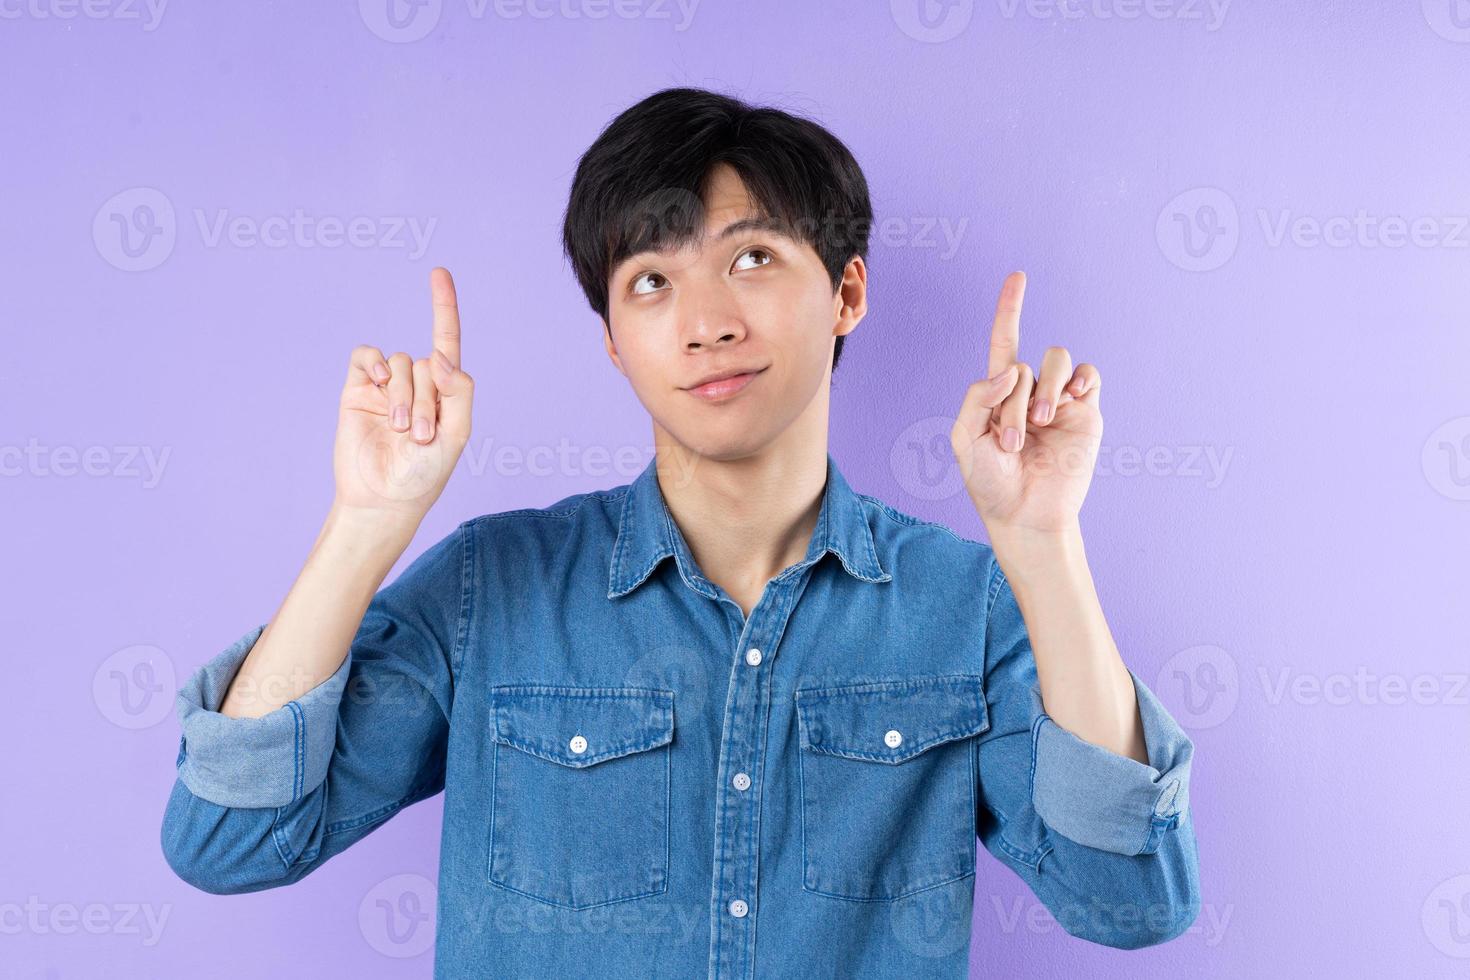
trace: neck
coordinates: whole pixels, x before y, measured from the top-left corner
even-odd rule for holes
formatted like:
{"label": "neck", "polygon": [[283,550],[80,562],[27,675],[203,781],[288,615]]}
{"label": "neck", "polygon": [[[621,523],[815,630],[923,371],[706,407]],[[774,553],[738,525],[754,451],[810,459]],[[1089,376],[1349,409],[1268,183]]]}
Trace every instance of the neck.
{"label": "neck", "polygon": [[729,459],[700,455],[672,442],[661,442],[656,434],[659,486],[665,500],[702,574],[734,596],[758,596],[770,579],[805,557],[819,515],[826,478],[827,450],[825,439],[809,440],[798,450],[776,442],[752,455]]}

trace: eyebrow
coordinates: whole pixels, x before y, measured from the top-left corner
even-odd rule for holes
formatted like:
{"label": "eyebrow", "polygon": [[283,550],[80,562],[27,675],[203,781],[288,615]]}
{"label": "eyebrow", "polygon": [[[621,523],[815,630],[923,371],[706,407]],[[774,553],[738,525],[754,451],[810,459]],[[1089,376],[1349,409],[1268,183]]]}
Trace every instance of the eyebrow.
{"label": "eyebrow", "polygon": [[[746,232],[755,231],[768,231],[788,237],[792,237],[792,230],[786,222],[776,218],[760,215],[736,220],[727,225],[712,238],[716,241],[723,241]],[[643,255],[657,254],[657,250],[651,249],[628,255],[613,269],[614,275]]]}
{"label": "eyebrow", "polygon": [[788,236],[791,232],[786,223],[774,218],[762,216],[738,219],[728,225],[715,236],[715,240],[721,241],[748,231],[768,231]]}

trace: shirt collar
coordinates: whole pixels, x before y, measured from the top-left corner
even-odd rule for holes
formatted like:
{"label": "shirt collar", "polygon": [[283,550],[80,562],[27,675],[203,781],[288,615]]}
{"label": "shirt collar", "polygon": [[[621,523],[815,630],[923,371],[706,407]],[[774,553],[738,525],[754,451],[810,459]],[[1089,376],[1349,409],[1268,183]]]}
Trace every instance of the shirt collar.
{"label": "shirt collar", "polygon": [[[611,555],[608,599],[627,594],[649,577],[662,559],[674,556],[684,579],[699,591],[710,594],[708,581],[700,575],[683,536],[668,509],[658,482],[656,456],[632,483],[623,500],[617,537]],[[820,511],[805,559],[795,567],[800,568],[818,561],[827,551],[836,555],[849,575],[866,582],[888,582],[892,577],[879,563],[870,526],[860,498],[850,487],[829,452],[826,457],[827,473]]]}

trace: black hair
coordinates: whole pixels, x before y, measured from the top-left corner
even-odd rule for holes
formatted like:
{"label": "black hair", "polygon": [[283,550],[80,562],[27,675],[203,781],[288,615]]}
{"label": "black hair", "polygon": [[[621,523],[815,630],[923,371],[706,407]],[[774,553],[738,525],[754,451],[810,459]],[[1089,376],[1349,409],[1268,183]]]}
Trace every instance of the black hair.
{"label": "black hair", "polygon": [[[678,249],[703,237],[703,192],[712,170],[723,162],[740,175],[758,216],[776,222],[789,235],[814,247],[827,271],[835,294],[847,263],[855,254],[866,259],[873,216],[865,176],[848,148],[818,123],[769,106],[754,106],[722,93],[682,86],[658,91],[618,114],[581,157],[574,176],[563,224],[563,247],[591,307],[606,323],[609,318],[609,278],[613,269],[628,256],[648,250]],[[838,336],[834,345],[834,371],[845,337]]]}

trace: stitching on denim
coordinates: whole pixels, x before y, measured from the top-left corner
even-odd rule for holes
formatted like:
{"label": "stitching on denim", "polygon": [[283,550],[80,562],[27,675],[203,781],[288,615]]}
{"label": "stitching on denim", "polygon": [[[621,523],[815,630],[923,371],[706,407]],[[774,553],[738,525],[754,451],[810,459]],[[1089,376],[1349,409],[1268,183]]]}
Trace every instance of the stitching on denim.
{"label": "stitching on denim", "polygon": [[645,695],[652,694],[661,707],[672,706],[673,691],[669,689],[636,687],[617,687],[609,686],[579,687],[533,683],[512,683],[496,685],[491,688],[491,696],[504,695],[506,701],[522,695],[551,696],[568,699],[603,700],[615,701],[619,699],[642,700]]}
{"label": "stitching on denim", "polygon": [[289,870],[294,860],[294,855],[291,851],[288,843],[285,839],[285,834],[280,822],[281,818],[285,811],[286,807],[277,807],[272,817],[271,837],[279,858],[283,863],[285,869]]}
{"label": "stitching on denim", "polygon": [[984,675],[977,673],[954,673],[939,675],[929,675],[911,678],[879,678],[847,682],[836,685],[797,688],[793,693],[798,700],[823,700],[855,693],[873,693],[881,691],[943,686],[960,687],[978,686],[983,690]]}
{"label": "stitching on denim", "polygon": [[853,695],[942,687],[973,688],[983,691],[983,676],[976,674],[953,674],[898,680],[874,680],[817,688],[803,688],[795,690],[794,697],[801,728],[801,747],[826,755],[894,764],[902,763],[938,745],[960,738],[982,734],[990,728],[988,709],[982,694],[978,701],[959,703],[955,708],[966,712],[964,719],[927,738],[909,743],[900,751],[878,752],[827,743],[815,744],[810,741],[809,735],[814,723],[825,730],[818,713],[818,706]]}
{"label": "stitching on denim", "polygon": [[474,564],[474,551],[475,539],[469,528],[469,522],[461,522],[459,529],[459,542],[462,556],[461,570],[462,593],[461,598],[459,620],[449,657],[450,663],[450,702],[453,703],[454,683],[456,675],[460,670],[467,641],[468,626],[471,619],[473,588],[472,584]]}
{"label": "stitching on denim", "polygon": [[485,868],[486,880],[496,887],[516,893],[554,907],[580,910],[653,896],[666,893],[669,887],[669,860],[672,817],[671,808],[672,788],[671,751],[665,748],[666,760],[665,782],[667,787],[665,820],[666,828],[666,852],[665,865],[657,887],[631,895],[623,895],[601,902],[596,902],[585,905],[574,905],[557,901],[519,889],[496,877],[494,865],[497,800],[496,791],[498,780],[499,758],[499,744],[498,739],[491,758],[490,818],[486,845]]}
{"label": "stitching on denim", "polygon": [[302,796],[306,763],[305,719],[303,710],[299,702],[294,700],[286,703],[291,709],[295,730],[295,754],[291,802],[297,802]]}
{"label": "stitching on denim", "polygon": [[549,743],[530,737],[519,735],[506,735],[497,731],[493,737],[497,743],[505,744],[542,759],[577,768],[584,768],[618,757],[650,750],[671,743],[673,738],[672,727],[666,733],[649,735],[637,740],[620,742],[611,747],[598,752],[581,756],[570,756],[560,749],[548,748]]}
{"label": "stitching on denim", "polygon": [[407,807],[435,795],[439,790],[416,786],[410,793],[394,803],[388,804],[370,813],[328,824],[323,831],[324,837],[351,830],[370,824],[378,822]]}
{"label": "stitching on denim", "polygon": [[1037,764],[1037,755],[1039,748],[1039,736],[1042,723],[1050,719],[1044,711],[1039,713],[1032,724],[1031,733],[1032,737],[1031,754],[1028,778],[1030,787],[1030,793],[1033,809],[1035,805],[1035,792]]}
{"label": "stitching on denim", "polygon": [[524,508],[481,515],[470,519],[465,523],[474,524],[517,517],[554,518],[564,518],[572,516],[590,499],[596,498],[606,501],[615,500],[627,493],[627,488],[614,488],[614,491],[591,491],[575,495],[572,502],[559,509],[541,508]]}
{"label": "stitching on denim", "polygon": [[490,881],[495,886],[524,896],[553,907],[576,910],[584,910],[648,897],[665,893],[668,887],[667,877],[662,886],[630,895],[620,896],[605,901],[589,903],[584,905],[575,905],[554,901],[546,898],[514,887],[501,880],[490,877]]}
{"label": "stitching on denim", "polygon": [[802,747],[818,754],[844,758],[897,764],[906,761],[938,745],[964,737],[968,737],[979,733],[981,729],[965,727],[958,730],[942,733],[928,740],[915,743],[902,754],[885,755],[862,750],[841,748],[837,749],[808,742]]}
{"label": "stitching on denim", "polygon": [[860,499],[874,503],[884,515],[903,525],[911,527],[929,527],[944,531],[957,541],[966,544],[988,549],[992,547],[982,541],[962,536],[952,528],[942,523],[925,519],[897,510],[878,498],[865,494],[855,494]]}
{"label": "stitching on denim", "polygon": [[891,902],[957,881],[974,876],[976,871],[972,868],[959,874],[888,896],[876,897],[864,897],[845,895],[839,893],[823,891],[809,886],[803,880],[803,889],[812,893],[846,901],[869,903],[882,903]]}
{"label": "stitching on denim", "polygon": [[[582,768],[622,756],[652,749],[670,743],[674,737],[673,691],[666,689],[629,687],[576,687],[540,684],[512,684],[492,687],[490,699],[490,726],[493,740],[555,763]],[[525,695],[547,697],[554,703],[560,701],[583,701],[591,703],[628,701],[650,703],[657,713],[652,721],[637,721],[635,733],[591,755],[572,756],[558,743],[553,743],[533,734],[503,731],[500,722],[501,711],[511,702],[515,702]]]}

